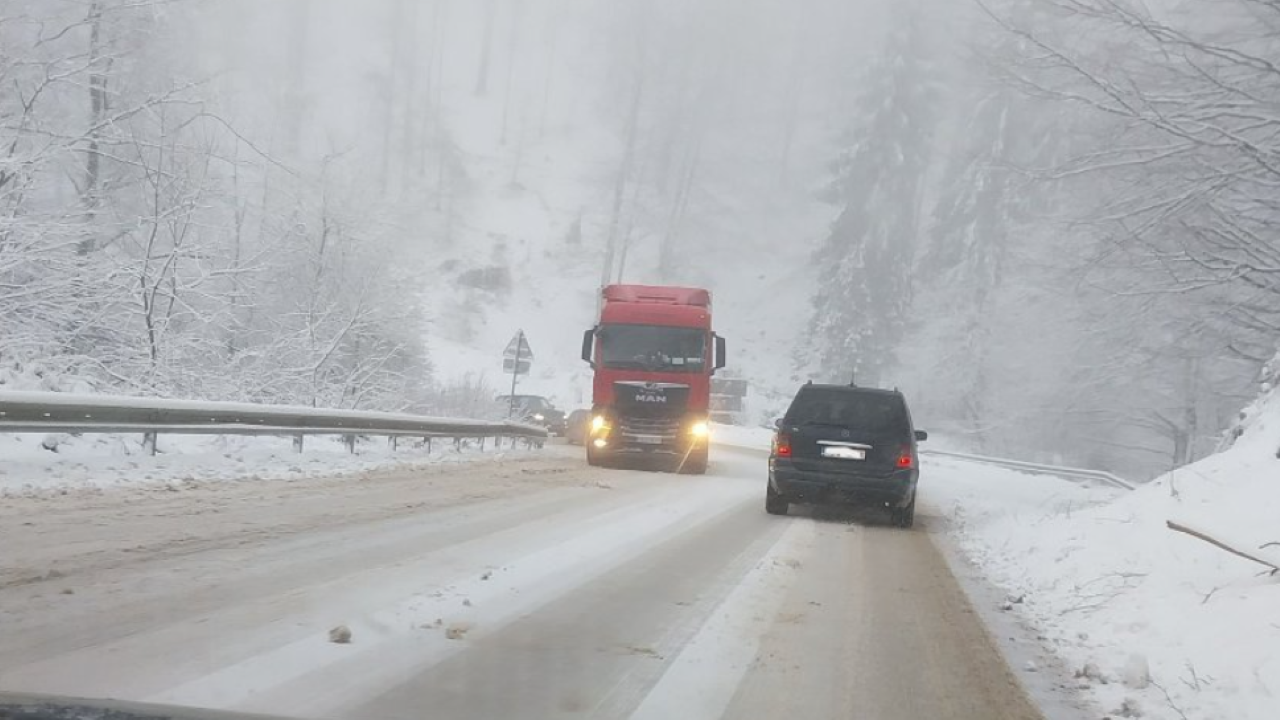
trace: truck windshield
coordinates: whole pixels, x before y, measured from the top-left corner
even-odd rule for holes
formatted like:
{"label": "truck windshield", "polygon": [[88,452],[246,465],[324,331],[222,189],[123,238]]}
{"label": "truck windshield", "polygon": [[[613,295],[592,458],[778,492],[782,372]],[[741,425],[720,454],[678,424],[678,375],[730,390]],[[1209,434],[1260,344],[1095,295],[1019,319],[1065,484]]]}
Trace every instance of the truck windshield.
{"label": "truck windshield", "polygon": [[631,369],[655,372],[704,372],[705,366],[706,333],[701,329],[646,325],[611,324],[602,326],[598,333],[601,349],[601,360],[604,367],[611,369]]}

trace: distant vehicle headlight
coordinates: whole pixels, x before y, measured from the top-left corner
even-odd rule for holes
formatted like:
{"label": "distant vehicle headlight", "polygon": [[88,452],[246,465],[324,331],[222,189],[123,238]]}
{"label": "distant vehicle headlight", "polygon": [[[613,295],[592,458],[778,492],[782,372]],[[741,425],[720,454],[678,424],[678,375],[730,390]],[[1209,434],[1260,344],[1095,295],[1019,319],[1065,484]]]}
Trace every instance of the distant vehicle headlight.
{"label": "distant vehicle headlight", "polygon": [[537,421],[541,421],[545,420],[545,416],[541,413],[535,413],[532,417],[534,418],[533,419]]}
{"label": "distant vehicle headlight", "polygon": [[710,430],[709,424],[704,421],[699,421],[691,425],[689,431],[691,435],[697,438],[705,438],[709,436]]}

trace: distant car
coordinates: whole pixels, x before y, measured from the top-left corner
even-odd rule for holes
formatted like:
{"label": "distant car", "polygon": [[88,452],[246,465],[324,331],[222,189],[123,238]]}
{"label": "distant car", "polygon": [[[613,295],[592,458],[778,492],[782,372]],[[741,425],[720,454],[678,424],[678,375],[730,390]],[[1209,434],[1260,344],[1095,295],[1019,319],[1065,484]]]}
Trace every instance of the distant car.
{"label": "distant car", "polygon": [[565,436],[569,444],[578,445],[585,445],[591,417],[590,410],[580,409],[570,412],[566,421],[566,429]]}
{"label": "distant car", "polygon": [[778,420],[768,464],[766,512],[776,515],[786,515],[791,504],[840,505],[874,505],[889,508],[893,524],[906,528],[913,526],[919,468],[916,442],[927,439],[927,432],[915,430],[902,392],[852,386],[810,384],[801,386],[783,419]]}
{"label": "distant car", "polygon": [[500,412],[505,416],[509,410],[514,412],[510,415],[513,419],[532,424],[539,425],[546,428],[551,435],[561,436],[565,434],[566,425],[564,412],[558,409],[545,397],[534,395],[515,395],[512,403],[513,396],[506,395],[497,397],[495,401]]}

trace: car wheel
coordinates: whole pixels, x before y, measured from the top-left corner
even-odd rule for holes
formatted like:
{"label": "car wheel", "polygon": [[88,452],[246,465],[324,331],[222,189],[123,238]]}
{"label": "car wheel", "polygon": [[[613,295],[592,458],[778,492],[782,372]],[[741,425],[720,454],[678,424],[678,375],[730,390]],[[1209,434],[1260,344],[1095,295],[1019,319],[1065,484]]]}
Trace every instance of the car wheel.
{"label": "car wheel", "polygon": [[915,507],[915,498],[913,497],[911,501],[906,507],[900,508],[896,508],[892,511],[891,518],[892,524],[900,528],[908,529],[913,527],[914,523]]}
{"label": "car wheel", "polygon": [[787,515],[789,510],[790,503],[775,491],[771,483],[766,485],[766,491],[765,508],[767,513],[771,515]]}

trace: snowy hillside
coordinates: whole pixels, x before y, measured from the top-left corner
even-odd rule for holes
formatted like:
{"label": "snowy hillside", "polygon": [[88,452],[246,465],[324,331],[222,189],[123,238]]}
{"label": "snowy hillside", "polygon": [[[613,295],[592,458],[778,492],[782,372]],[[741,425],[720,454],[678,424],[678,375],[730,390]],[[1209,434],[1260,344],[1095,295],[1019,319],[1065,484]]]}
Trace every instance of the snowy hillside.
{"label": "snowy hillside", "polygon": [[[465,182],[455,206],[419,208],[420,219],[407,221],[427,229],[420,245],[431,248],[420,264],[422,301],[428,316],[427,340],[437,382],[507,393],[511,377],[501,373],[501,350],[523,328],[536,355],[531,377],[521,379],[520,390],[548,395],[569,409],[590,403],[590,373],[579,357],[582,332],[593,324],[613,210],[615,182],[627,140],[609,91],[583,92],[600,81],[600,49],[584,38],[599,30],[600,18],[581,10],[556,31],[569,42],[559,55],[548,45],[503,49],[514,54],[514,89],[481,96],[473,93],[473,68],[466,62],[444,70],[439,88],[442,122]],[[821,176],[822,135],[797,144],[792,162],[801,168],[792,182],[782,182],[773,159],[741,151],[737,132],[755,141],[771,119],[748,114],[734,119],[746,123],[709,138],[702,147],[702,182],[692,187],[676,260],[663,265],[662,246],[672,229],[661,167],[671,149],[641,137],[635,176],[624,192],[613,281],[699,285],[713,291],[717,330],[730,341],[729,372],[753,381],[752,412],[766,418],[793,388],[792,357],[807,319],[813,275],[809,253],[828,224],[832,210],[813,196],[812,179]],[[551,82],[540,102],[512,100],[542,78],[529,69],[548,62]],[[446,40],[445,55],[463,59],[473,51],[466,33]],[[642,118],[651,134],[663,134],[666,108],[659,105]],[[477,28],[481,18],[463,13],[456,21]]]}

